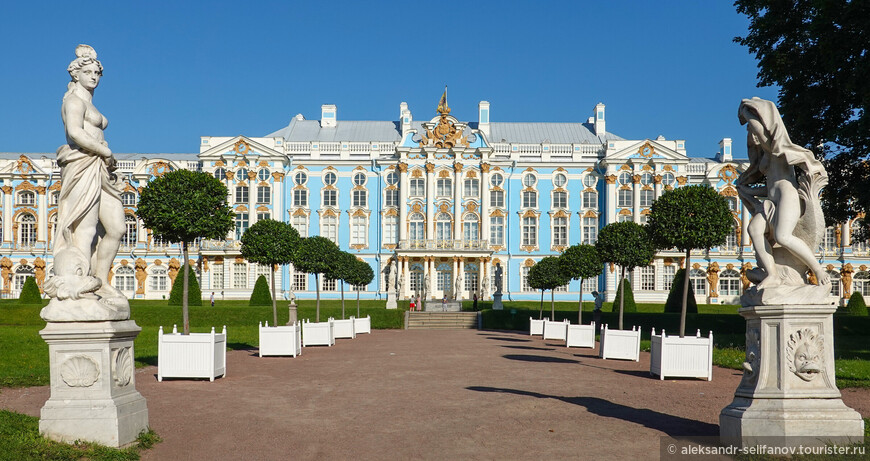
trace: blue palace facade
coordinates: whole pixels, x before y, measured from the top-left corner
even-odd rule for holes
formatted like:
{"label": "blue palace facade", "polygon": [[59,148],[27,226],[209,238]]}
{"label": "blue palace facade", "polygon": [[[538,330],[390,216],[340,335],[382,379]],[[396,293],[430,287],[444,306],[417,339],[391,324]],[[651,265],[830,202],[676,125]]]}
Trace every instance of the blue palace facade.
{"label": "blue palace facade", "polygon": [[[528,270],[544,257],[558,254],[573,243],[595,243],[600,228],[609,223],[624,221],[645,222],[652,202],[667,189],[693,184],[710,184],[731,202],[735,229],[723,246],[693,253],[690,277],[699,303],[734,303],[749,283],[743,273],[756,264],[745,226],[749,217],[737,198],[734,182],[749,163],[733,157],[731,139],[723,139],[713,155],[689,156],[684,139],[625,139],[607,130],[605,104],[597,104],[586,122],[555,123],[491,121],[490,102],[480,101],[474,122],[454,117],[443,99],[434,117],[416,121],[406,103],[400,103],[397,121],[343,121],[334,105],[323,105],[320,120],[308,120],[297,114],[285,127],[261,137],[201,137],[198,154],[116,154],[126,187],[122,197],[128,228],[111,274],[111,283],[131,298],[160,299],[167,296],[181,265],[181,246],[154,238],[135,215],[139,191],[152,178],[177,168],[209,172],[227,185],[229,202],[235,213],[235,228],[224,240],[195,242],[190,253],[205,298],[213,292],[218,299],[247,299],[259,274],[268,275],[269,268],[248,262],[240,256],[240,235],[260,219],[279,219],[292,224],[302,236],[322,235],[371,265],[376,278],[361,290],[365,299],[386,299],[387,290],[397,291],[401,300],[421,295],[489,299],[494,290],[494,267],[502,266],[504,300],[540,299],[527,283]],[[61,176],[53,154],[5,153],[0,154],[0,217],[0,295],[17,296],[27,276],[34,276],[40,286],[52,275],[52,240]],[[831,295],[842,300],[855,290],[870,295],[870,260],[865,243],[852,243],[849,223],[829,229],[817,255],[834,280]],[[637,301],[663,302],[682,260],[680,252],[659,252],[651,266],[636,268],[630,276]],[[276,279],[283,297],[314,298],[315,278],[290,267],[283,267]],[[599,277],[583,281],[584,298],[597,289],[613,299],[619,268],[605,267]],[[556,291],[557,300],[578,300],[580,282],[574,281]],[[338,297],[340,288],[334,280],[321,280],[322,297]],[[395,287],[388,287],[387,266],[396,267]]]}

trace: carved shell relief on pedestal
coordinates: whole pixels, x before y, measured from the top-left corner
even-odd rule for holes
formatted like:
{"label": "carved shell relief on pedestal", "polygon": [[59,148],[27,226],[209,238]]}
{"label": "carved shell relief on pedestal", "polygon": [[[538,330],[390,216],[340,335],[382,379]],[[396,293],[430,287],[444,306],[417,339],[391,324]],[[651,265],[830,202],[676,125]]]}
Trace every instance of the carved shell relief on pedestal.
{"label": "carved shell relief on pedestal", "polygon": [[77,355],[68,358],[60,365],[60,375],[63,381],[70,387],[90,387],[100,378],[100,371],[99,364],[91,357],[84,355]]}
{"label": "carved shell relief on pedestal", "polygon": [[112,378],[116,386],[123,387],[129,384],[132,379],[134,366],[133,359],[130,347],[124,347],[112,351]]}
{"label": "carved shell relief on pedestal", "polygon": [[803,380],[808,382],[824,371],[823,362],[824,345],[822,335],[817,334],[812,328],[803,328],[790,335],[786,350],[786,355],[785,360],[788,365],[790,371]]}

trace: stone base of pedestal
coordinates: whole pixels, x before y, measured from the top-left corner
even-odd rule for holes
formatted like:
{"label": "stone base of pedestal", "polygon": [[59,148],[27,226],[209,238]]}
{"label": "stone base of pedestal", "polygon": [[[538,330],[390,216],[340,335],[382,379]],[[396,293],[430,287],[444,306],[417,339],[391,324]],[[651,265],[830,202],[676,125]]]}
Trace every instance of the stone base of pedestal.
{"label": "stone base of pedestal", "polygon": [[864,424],[861,415],[844,404],[835,383],[834,346],[832,314],[835,309],[833,303],[820,304],[789,304],[745,306],[738,311],[746,320],[746,359],[743,378],[735,393],[734,401],[720,412],[720,438],[723,443],[745,447],[760,445],[787,447],[804,446],[822,446],[828,443],[845,444],[863,442]]}
{"label": "stone base of pedestal", "polygon": [[387,293],[386,309],[397,309],[397,302],[395,294],[391,293]]}
{"label": "stone base of pedestal", "polygon": [[42,409],[39,427],[41,433],[50,439],[67,442],[86,440],[113,447],[123,447],[133,444],[140,433],[148,429],[148,413],[145,398],[135,389],[135,375],[133,341],[141,330],[132,320],[124,321],[50,323],[39,333],[49,345],[51,396]]}
{"label": "stone base of pedestal", "polygon": [[502,303],[502,293],[497,293],[493,295],[493,300],[492,309],[495,310],[503,310],[504,308],[503,304]]}

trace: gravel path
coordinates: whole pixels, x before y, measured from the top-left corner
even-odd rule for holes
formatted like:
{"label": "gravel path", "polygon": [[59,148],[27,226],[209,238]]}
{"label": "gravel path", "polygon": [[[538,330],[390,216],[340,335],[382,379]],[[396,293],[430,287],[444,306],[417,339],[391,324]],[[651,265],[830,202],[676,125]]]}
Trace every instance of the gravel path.
{"label": "gravel path", "polygon": [[[718,412],[731,401],[740,378],[740,371],[714,368],[713,382],[690,379],[660,381],[649,376],[649,353],[642,353],[640,362],[597,359],[597,350],[568,348],[557,342],[514,332],[463,330],[375,330],[372,334],[341,340],[334,347],[308,347],[298,358],[256,357],[256,350],[228,352],[228,375],[213,382],[188,380],[157,381],[155,366],[136,370],[137,387],[147,399],[151,426],[164,440],[142,455],[144,460],[401,459],[657,459],[661,436],[718,436]],[[49,394],[48,387],[1,390],[0,407],[36,416]],[[865,416],[870,415],[870,390],[843,390],[844,402]]]}

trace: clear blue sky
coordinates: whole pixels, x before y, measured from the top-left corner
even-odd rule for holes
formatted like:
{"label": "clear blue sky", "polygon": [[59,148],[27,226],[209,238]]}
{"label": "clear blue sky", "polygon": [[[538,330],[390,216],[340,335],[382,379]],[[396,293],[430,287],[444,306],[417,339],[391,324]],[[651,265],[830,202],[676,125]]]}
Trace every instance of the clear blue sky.
{"label": "clear blue sky", "polygon": [[691,156],[712,156],[723,136],[735,139],[735,155],[745,154],[745,133],[735,116],[740,99],[755,96],[776,100],[776,88],[756,88],[756,62],[746,49],[732,42],[734,36],[745,34],[748,21],[727,1],[611,1],[519,2],[513,1],[437,2],[335,1],[180,2],[176,1],[11,2],[3,7],[5,20],[0,35],[5,46],[0,96],[0,152],[53,152],[64,140],[59,106],[69,78],[66,69],[79,42],[94,46],[106,70],[94,101],[111,122],[106,133],[110,148],[119,153],[198,152],[199,136],[262,136],[286,125],[299,112],[309,119],[319,119],[321,104],[337,104],[339,120],[398,120],[399,102],[407,101],[416,120],[432,118],[444,85],[449,85],[449,103],[458,119],[476,121],[479,100],[491,101],[491,121],[586,121],[598,101],[607,104],[607,130],[629,139],[655,138],[685,139]]}

